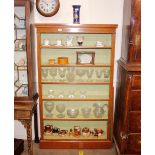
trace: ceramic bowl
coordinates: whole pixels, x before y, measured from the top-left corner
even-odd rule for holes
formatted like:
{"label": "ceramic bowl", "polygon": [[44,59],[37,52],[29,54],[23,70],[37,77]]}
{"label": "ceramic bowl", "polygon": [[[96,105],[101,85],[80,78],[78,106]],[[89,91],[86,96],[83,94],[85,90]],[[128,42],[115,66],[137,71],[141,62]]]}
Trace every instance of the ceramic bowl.
{"label": "ceramic bowl", "polygon": [[87,107],[83,107],[81,110],[83,117],[88,118],[89,117],[91,112],[91,108]]}
{"label": "ceramic bowl", "polygon": [[79,109],[70,108],[72,109],[67,109],[67,115],[71,118],[76,118],[77,117],[79,113]]}

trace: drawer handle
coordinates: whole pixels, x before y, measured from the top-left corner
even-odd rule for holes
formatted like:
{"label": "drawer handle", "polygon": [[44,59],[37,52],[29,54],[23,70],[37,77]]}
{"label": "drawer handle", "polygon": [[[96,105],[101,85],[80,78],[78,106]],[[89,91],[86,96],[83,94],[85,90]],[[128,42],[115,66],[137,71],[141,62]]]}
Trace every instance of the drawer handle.
{"label": "drawer handle", "polygon": [[141,140],[138,140],[138,144],[141,144]]}
{"label": "drawer handle", "polygon": [[129,42],[129,45],[133,45],[133,41],[131,39]]}
{"label": "drawer handle", "polygon": [[127,134],[123,134],[123,132],[121,132],[120,135],[121,139],[124,140],[128,138],[128,135]]}

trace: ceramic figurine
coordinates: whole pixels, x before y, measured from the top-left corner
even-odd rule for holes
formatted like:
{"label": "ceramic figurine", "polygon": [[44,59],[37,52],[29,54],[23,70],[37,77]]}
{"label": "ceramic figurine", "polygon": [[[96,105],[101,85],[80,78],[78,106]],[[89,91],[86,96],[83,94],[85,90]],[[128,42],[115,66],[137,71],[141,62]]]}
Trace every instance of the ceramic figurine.
{"label": "ceramic figurine", "polygon": [[51,125],[46,125],[45,124],[44,129],[45,134],[51,134],[52,132],[53,126]]}
{"label": "ceramic figurine", "polygon": [[94,131],[94,133],[95,131],[94,136],[98,136],[98,137],[102,135],[103,134],[103,130],[100,128],[95,128]]}
{"label": "ceramic figurine", "polygon": [[72,136],[73,135],[73,131],[74,130],[70,129],[69,134],[69,136]]}
{"label": "ceramic figurine", "polygon": [[60,130],[59,134],[60,136],[64,136],[67,135],[68,131],[69,130]]}
{"label": "ceramic figurine", "polygon": [[60,128],[54,127],[53,126],[52,132],[54,136],[57,136],[59,134],[60,130]]}
{"label": "ceramic figurine", "polygon": [[62,40],[57,40],[56,42],[56,46],[62,46]]}
{"label": "ceramic figurine", "polygon": [[85,136],[89,136],[90,135],[90,131],[88,127],[84,127],[82,130],[82,135]]}
{"label": "ceramic figurine", "polygon": [[81,134],[81,130],[80,126],[74,126],[74,136],[80,136]]}

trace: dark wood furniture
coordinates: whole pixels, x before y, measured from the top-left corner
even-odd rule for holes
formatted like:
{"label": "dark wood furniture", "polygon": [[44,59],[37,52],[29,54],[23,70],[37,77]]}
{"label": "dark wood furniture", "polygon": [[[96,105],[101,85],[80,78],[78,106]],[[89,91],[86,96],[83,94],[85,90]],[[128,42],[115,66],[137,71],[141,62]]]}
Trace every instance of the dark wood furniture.
{"label": "dark wood furniture", "polygon": [[32,124],[31,126],[32,119],[32,115],[34,112],[34,118],[35,118],[34,122],[35,128],[35,141],[38,142],[39,140],[38,134],[37,113],[37,103],[38,95],[36,89],[35,80],[33,74],[34,73],[33,68],[34,66],[32,61],[32,57],[34,52],[31,52],[30,28],[30,22],[29,24],[30,16],[30,1],[28,0],[14,0],[14,35],[15,33],[14,42],[15,46],[14,47],[14,96],[14,118],[15,120],[19,120],[23,122],[27,130],[28,146],[28,154],[32,154],[33,150],[32,149]]}
{"label": "dark wood furniture", "polygon": [[[113,143],[113,137],[112,133],[113,125],[113,72],[114,62],[115,40],[115,34],[117,25],[108,25],[96,24],[92,25],[56,24],[35,24],[37,35],[38,67],[39,92],[40,110],[40,129],[41,133],[40,148],[56,148],[54,149],[63,148],[67,149],[78,148],[85,148],[97,149],[110,148]],[[84,57],[80,57],[81,64],[76,64],[77,56],[77,52],[87,52],[88,54],[93,51],[94,53],[94,64],[91,63],[90,57],[86,54]],[[79,114],[75,117],[70,117],[67,111],[71,107],[79,110]],[[91,109],[90,115],[86,118],[81,112],[81,107],[87,107]],[[68,64],[62,65],[57,63],[57,61],[58,57],[68,57]],[[64,136],[59,132],[55,133],[56,129],[50,130],[49,125],[68,131]],[[105,111],[98,116],[95,115],[95,107],[96,103],[101,111],[103,105]],[[78,45],[76,39],[78,35],[84,36],[84,40],[81,46]],[[92,134],[83,135],[82,129],[88,127]],[[60,105],[65,105],[65,112],[59,114]],[[95,128],[99,128],[104,132],[100,134],[95,134]],[[52,64],[49,64],[49,59],[55,59],[56,63]],[[75,129],[74,131],[75,126],[77,126],[82,130],[78,131],[78,137]],[[73,38],[73,42],[66,43],[68,37]],[[104,45],[96,46],[97,41],[102,41]],[[49,104],[55,107],[50,115],[50,108]],[[93,72],[93,75],[89,78],[86,73]],[[60,40],[62,40],[62,45],[55,44]],[[48,39],[49,44],[47,45],[44,41]],[[65,71],[64,76],[62,75],[62,71]],[[45,127],[48,125],[48,132]],[[80,75],[84,70],[84,75]],[[108,74],[106,78],[105,70]],[[74,75],[73,79],[69,78]],[[56,73],[52,74],[51,71]],[[54,89],[54,94],[52,93]]]}
{"label": "dark wood furniture", "polygon": [[21,154],[24,150],[24,140],[20,139],[14,139],[14,155],[21,155]]}
{"label": "dark wood furniture", "polygon": [[32,155],[33,154],[33,150],[32,135],[32,114],[33,116],[35,109],[36,111],[37,103],[37,102],[25,100],[26,101],[19,101],[15,102],[14,107],[14,118],[15,120],[19,120],[24,126],[26,128],[27,134],[28,150],[28,155]]}
{"label": "dark wood furniture", "polygon": [[[36,94],[33,98],[33,100],[21,100],[14,102],[14,118],[15,120],[19,120],[24,126],[26,128],[27,134],[28,150],[28,155],[33,155],[33,150],[32,133],[32,115],[35,114],[35,113],[37,109],[37,104],[38,94]],[[34,127],[35,129],[38,125],[36,127],[35,122],[35,118],[34,121]],[[37,136],[35,135],[37,138],[38,134],[37,133]]]}
{"label": "dark wood furniture", "polygon": [[117,81],[115,106],[114,127],[114,139],[117,147],[118,153],[122,155],[131,154],[141,154],[141,0],[130,0],[128,1],[124,1],[124,10],[123,27],[122,50],[122,54],[120,59],[118,62],[118,74]]}

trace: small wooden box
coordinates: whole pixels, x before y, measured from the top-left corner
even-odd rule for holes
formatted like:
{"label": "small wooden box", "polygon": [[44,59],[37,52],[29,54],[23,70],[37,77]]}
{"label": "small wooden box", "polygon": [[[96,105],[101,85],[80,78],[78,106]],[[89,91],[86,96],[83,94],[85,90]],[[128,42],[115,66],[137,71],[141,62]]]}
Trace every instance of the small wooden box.
{"label": "small wooden box", "polygon": [[58,64],[63,65],[68,64],[68,57],[58,57]]}
{"label": "small wooden box", "polygon": [[55,63],[55,59],[49,59],[48,61],[50,65],[56,64]]}

